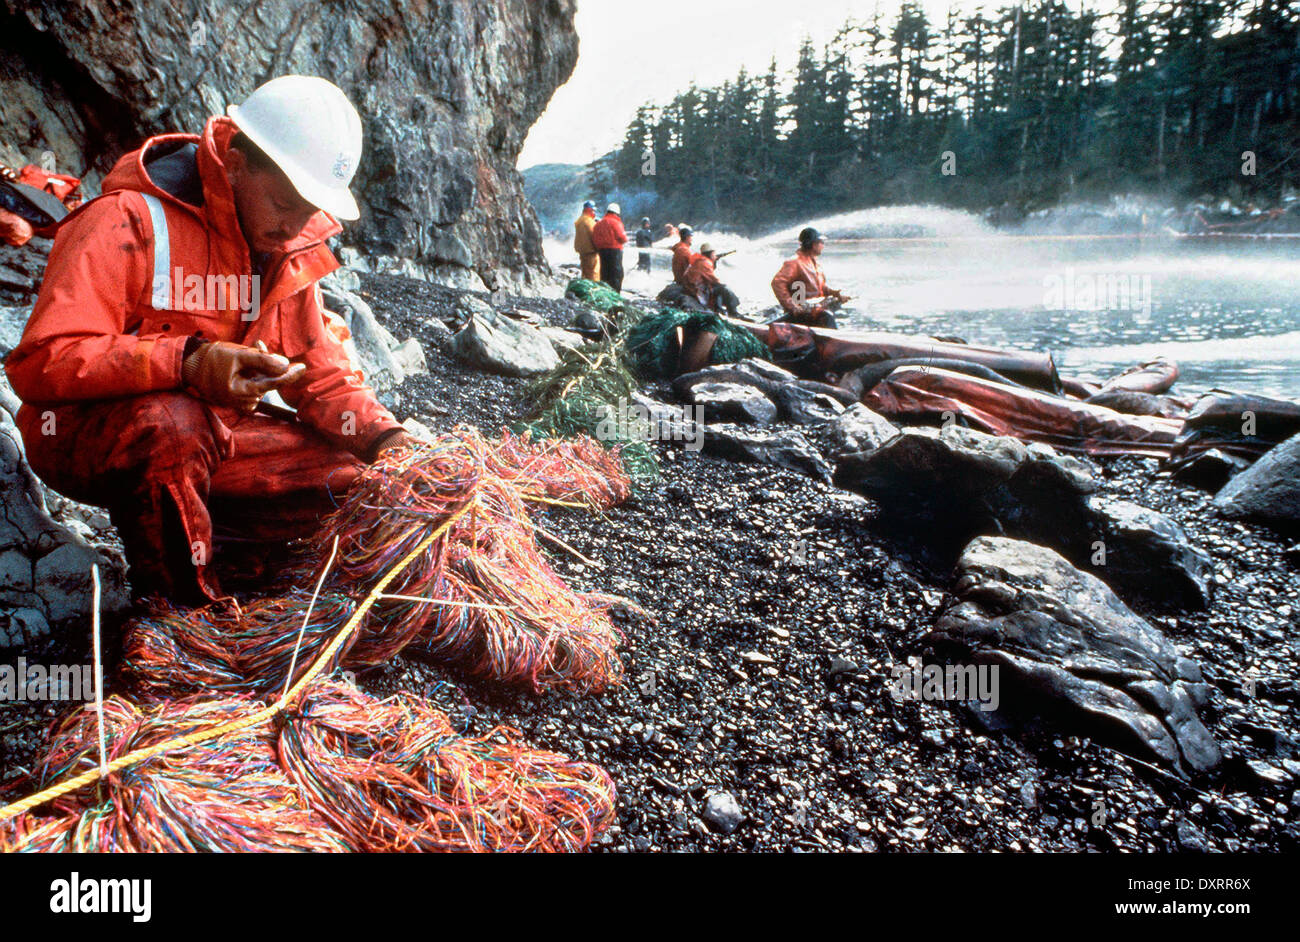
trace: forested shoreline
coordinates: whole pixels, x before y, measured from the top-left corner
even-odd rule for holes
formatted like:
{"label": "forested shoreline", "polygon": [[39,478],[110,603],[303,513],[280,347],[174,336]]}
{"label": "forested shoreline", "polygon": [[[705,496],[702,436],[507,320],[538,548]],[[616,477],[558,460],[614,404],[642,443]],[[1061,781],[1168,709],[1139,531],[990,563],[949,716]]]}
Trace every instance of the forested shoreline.
{"label": "forested shoreline", "polygon": [[1300,176],[1297,93],[1300,82],[1300,18],[1285,0],[1123,0],[1110,9],[1088,0],[1074,4],[1045,0],[1037,3],[953,9],[942,23],[931,21],[919,5],[906,2],[892,20],[880,14],[847,22],[823,48],[804,41],[794,73],[741,74],[717,88],[690,87],[666,104],[640,106],[621,147],[588,166],[587,181],[593,192],[619,192],[630,212],[652,211],[666,218],[708,219],[748,230],[782,219],[818,215],[875,205],[925,202],[982,211],[999,206],[1005,216],[1059,203],[1136,192],[1176,200],[1222,195],[1248,203],[1275,204]]}

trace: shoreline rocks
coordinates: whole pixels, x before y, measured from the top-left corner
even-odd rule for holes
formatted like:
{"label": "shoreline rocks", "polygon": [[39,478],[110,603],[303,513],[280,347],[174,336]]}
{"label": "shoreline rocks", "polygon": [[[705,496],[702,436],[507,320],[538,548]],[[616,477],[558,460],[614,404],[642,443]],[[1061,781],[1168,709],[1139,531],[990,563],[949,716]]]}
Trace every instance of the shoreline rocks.
{"label": "shoreline rocks", "polygon": [[[1217,592],[1208,609],[1160,616],[1138,601],[1130,609],[1197,663],[1214,691],[1197,718],[1226,755],[1198,793],[1125,757],[1149,757],[1147,746],[1107,749],[1075,723],[1088,714],[1038,698],[1039,718],[1019,727],[986,723],[991,715],[942,703],[896,702],[888,691],[889,665],[917,651],[934,624],[951,579],[930,569],[886,521],[884,504],[780,468],[724,459],[661,439],[662,482],[649,493],[600,516],[559,508],[538,508],[538,524],[599,565],[544,547],[560,575],[581,592],[617,592],[655,613],[654,624],[620,617],[629,682],[596,698],[557,701],[484,685],[424,661],[403,657],[357,675],[366,692],[423,691],[479,735],[506,724],[540,745],[600,763],[614,776],[621,796],[618,821],[596,848],[603,851],[674,850],[1170,851],[1186,846],[1280,852],[1300,847],[1296,791],[1290,632],[1295,561],[1287,563],[1287,543],[1264,530],[1215,518],[1207,495],[1181,487],[1143,458],[1084,462],[1094,489],[1078,500],[1137,501],[1172,518],[1212,554]],[[464,421],[492,433],[521,416],[527,381],[472,369],[442,346],[429,323],[465,325],[461,310],[487,299],[408,279],[363,275],[357,290],[388,330],[420,339],[432,370],[402,383],[398,419],[414,418],[436,435]],[[0,734],[6,781],[37,749],[48,719],[34,705],[13,714],[29,726]],[[659,400],[664,388],[630,397],[667,430],[696,432],[690,408]],[[833,458],[838,424],[850,425],[852,408],[823,428],[735,426],[750,435],[799,431],[812,450]],[[577,305],[545,298],[513,298],[492,303],[527,310],[555,328],[571,323]],[[728,834],[703,816],[710,795],[732,796],[745,818]],[[1121,686],[1121,692],[1176,742],[1155,695]],[[1091,826],[1086,795],[1105,794],[1109,823]],[[879,442],[861,439],[865,452],[898,433],[882,427]],[[1009,685],[1010,707],[1021,698]]]}
{"label": "shoreline rocks", "polygon": [[418,341],[412,337],[401,343],[378,321],[369,305],[352,291],[344,287],[340,281],[322,283],[322,295],[326,309],[340,315],[344,320],[352,336],[345,345],[355,367],[361,370],[366,381],[376,392],[385,405],[391,405],[391,392],[410,376],[428,372],[425,355]]}
{"label": "shoreline rocks", "polygon": [[999,666],[1005,686],[1000,699],[1003,708],[1026,713],[1034,708],[1028,700],[1041,700],[1082,733],[1095,731],[1125,748],[1137,750],[1173,769],[1205,773],[1222,761],[1220,749],[1195,713],[1208,701],[1209,690],[1197,665],[1176,651],[1161,633],[1126,607],[1100,579],[1076,569],[1052,549],[999,537],[979,537],[968,546],[959,560],[952,602],[942,613],[924,642],[937,647],[955,649],[975,663]]}
{"label": "shoreline rocks", "polygon": [[505,316],[485,303],[474,309],[464,327],[452,338],[451,349],[461,358],[479,368],[504,375],[518,377],[530,377],[542,375],[557,367],[560,359],[549,337],[539,329]]}
{"label": "shoreline rocks", "polygon": [[[1120,591],[1175,608],[1204,608],[1210,593],[1208,556],[1190,543],[1182,527],[1164,515],[1129,502],[1094,498],[1098,485],[1091,468],[1078,458],[1059,454],[1049,446],[950,425],[942,429],[909,427],[877,446],[841,453],[834,477],[836,484],[879,501],[900,529],[935,547],[941,556],[953,552],[977,535],[1006,535],[1049,546]],[[868,446],[887,432],[877,421],[857,413],[868,426],[862,442]]]}
{"label": "shoreline rocks", "polygon": [[768,430],[752,430],[732,424],[718,424],[703,425],[703,449],[705,453],[745,462],[769,465],[807,475],[815,480],[830,484],[833,469],[802,433],[794,429]]}
{"label": "shoreline rocks", "polygon": [[738,422],[743,424],[763,426],[770,425],[777,419],[778,411],[776,405],[755,388],[741,384],[721,382],[700,382],[690,388],[690,401],[701,408],[705,422]]}
{"label": "shoreline rocks", "polygon": [[[0,664],[20,654],[32,660],[87,644],[92,604],[92,565],[97,565],[101,582],[101,614],[107,618],[123,612],[128,604],[125,562],[116,550],[96,540],[95,533],[81,521],[66,516],[62,521],[52,516],[44,487],[27,465],[21,437],[7,406],[0,408]],[[0,386],[8,393],[0,402],[9,402],[13,394],[2,376]]]}
{"label": "shoreline rocks", "polygon": [[1229,519],[1244,519],[1260,521],[1285,532],[1300,532],[1300,433],[1272,448],[1248,468],[1237,474],[1215,495],[1214,506],[1221,515]]}

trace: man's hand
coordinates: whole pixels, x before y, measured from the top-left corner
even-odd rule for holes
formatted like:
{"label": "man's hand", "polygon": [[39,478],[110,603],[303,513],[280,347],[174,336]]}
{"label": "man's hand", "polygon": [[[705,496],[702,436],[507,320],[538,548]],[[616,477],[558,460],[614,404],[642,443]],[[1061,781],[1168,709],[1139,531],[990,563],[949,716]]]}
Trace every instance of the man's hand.
{"label": "man's hand", "polygon": [[395,448],[412,447],[419,444],[420,440],[404,430],[396,429],[383,436],[375,447],[373,460],[378,460],[386,452]]}
{"label": "man's hand", "polygon": [[285,357],[269,353],[260,341],[257,348],[224,341],[204,343],[183,362],[182,375],[184,383],[192,388],[206,401],[251,413],[263,395],[270,391],[298,381],[307,368],[302,364],[293,364]]}

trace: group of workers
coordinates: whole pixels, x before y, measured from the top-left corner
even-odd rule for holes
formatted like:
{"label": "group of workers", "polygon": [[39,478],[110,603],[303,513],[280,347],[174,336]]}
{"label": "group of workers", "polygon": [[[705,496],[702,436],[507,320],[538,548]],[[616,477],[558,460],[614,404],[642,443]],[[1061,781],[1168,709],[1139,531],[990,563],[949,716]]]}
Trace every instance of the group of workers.
{"label": "group of workers", "polygon": [[[582,277],[594,281],[601,281],[621,293],[624,274],[622,256],[624,247],[629,240],[622,222],[620,205],[615,202],[609,204],[601,220],[596,220],[596,204],[589,200],[584,203],[582,212],[575,222],[574,250],[579,254]],[[640,228],[635,234],[635,245],[648,249],[654,241],[648,217],[643,217]],[[638,270],[650,272],[650,257],[648,252],[642,252],[638,261]]]}
{"label": "group of workers", "polygon": [[[778,321],[833,328],[837,326],[833,310],[851,299],[842,291],[830,288],[818,260],[826,241],[817,229],[809,227],[800,231],[798,251],[783,263],[770,284],[782,311]],[[712,245],[703,242],[698,252],[692,248],[693,232],[689,225],[673,226],[679,239],[672,249],[673,284],[660,295],[661,300],[678,301],[689,298],[708,310],[739,317],[739,298],[717,275],[716,264],[720,257]],[[596,204],[588,199],[575,223],[574,247],[579,256],[582,278],[603,282],[621,293],[624,274],[622,259],[623,248],[629,240],[622,223],[620,204],[611,202],[599,222],[596,218]],[[649,217],[643,217],[634,239],[639,252],[637,269],[649,273],[654,239]]]}

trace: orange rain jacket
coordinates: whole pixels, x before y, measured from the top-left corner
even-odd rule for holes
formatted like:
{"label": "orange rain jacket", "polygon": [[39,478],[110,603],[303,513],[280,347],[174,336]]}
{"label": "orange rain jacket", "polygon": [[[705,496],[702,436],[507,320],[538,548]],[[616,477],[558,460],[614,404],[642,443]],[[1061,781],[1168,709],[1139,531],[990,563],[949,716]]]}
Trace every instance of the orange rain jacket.
{"label": "orange rain jacket", "polygon": [[620,217],[613,213],[607,213],[604,217],[593,226],[591,237],[596,250],[621,250],[628,240]]}
{"label": "orange rain jacket", "polygon": [[796,285],[803,285],[802,300],[806,302],[825,295],[828,289],[825,277],[816,258],[802,251],[798,251],[793,257],[785,261],[771,283],[774,294],[782,307],[789,314],[800,314],[799,303],[794,296]]}
{"label": "orange rain jacket", "polygon": [[686,288],[698,295],[722,283],[716,275],[714,261],[705,255],[694,255],[689,267],[683,276],[682,282]]}
{"label": "orange rain jacket", "polygon": [[697,256],[693,251],[690,245],[684,241],[680,241],[672,249],[672,268],[674,281],[679,284],[685,286],[684,278],[693,261]]}
{"label": "orange rain jacket", "polygon": [[[385,433],[401,427],[351,365],[342,342],[349,334],[341,319],[324,311],[317,281],[340,266],[324,241],[342,229],[327,213],[318,212],[295,240],[267,260],[260,286],[260,309],[248,320],[241,308],[238,278],[252,275],[252,261],[238,222],[222,158],[237,130],[230,118],[211,117],[201,135],[160,134],[121,158],[103,182],[103,194],[64,219],[49,258],[42,290],[19,343],[4,366],[16,393],[25,403],[17,419],[25,440],[38,434],[42,406],[180,389],[182,353],[188,336],[253,345],[261,339],[269,350],[308,366],[302,380],[280,392],[302,421],[337,447],[365,457]],[[158,187],[145,169],[145,154],[196,143],[204,201],[202,207],[189,204]],[[164,213],[166,245],[154,238],[161,231],[147,200]],[[237,419],[236,412],[213,406],[216,415]],[[204,290],[190,291],[196,274]]]}
{"label": "orange rain jacket", "polygon": [[592,230],[596,223],[594,210],[585,210],[575,221],[574,226],[575,230],[574,249],[580,255],[585,255],[597,252],[592,240]]}

